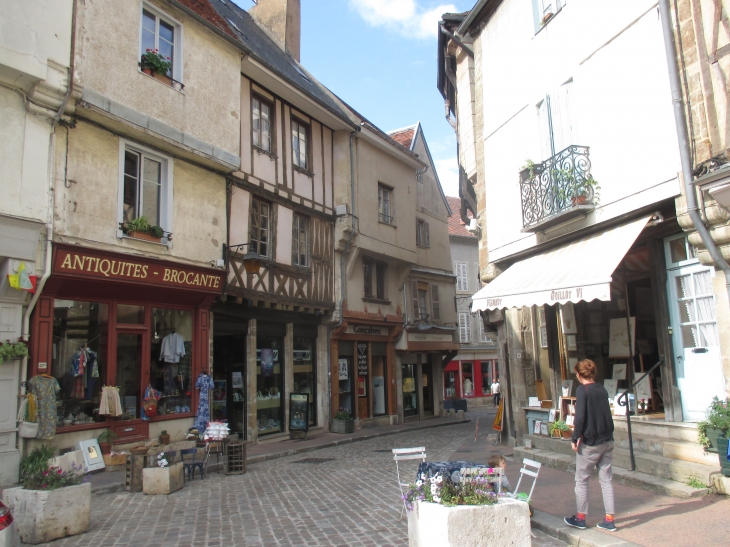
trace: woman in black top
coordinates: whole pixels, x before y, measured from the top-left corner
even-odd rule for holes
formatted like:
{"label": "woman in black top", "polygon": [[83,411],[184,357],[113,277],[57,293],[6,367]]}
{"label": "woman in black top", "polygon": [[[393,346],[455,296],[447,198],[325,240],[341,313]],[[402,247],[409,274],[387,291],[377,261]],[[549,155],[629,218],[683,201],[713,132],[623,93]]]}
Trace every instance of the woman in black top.
{"label": "woman in black top", "polygon": [[574,429],[572,437],[572,448],[576,455],[575,491],[576,495],[577,512],[574,516],[563,519],[568,525],[582,529],[586,528],[585,516],[588,510],[588,482],[592,468],[597,467],[601,486],[606,517],[598,527],[608,531],[615,531],[614,518],[614,498],[612,482],[612,470],[613,434],[614,426],[607,392],[603,385],[594,383],[597,370],[594,361],[585,359],[575,365],[575,373],[580,385],[576,392],[576,413],[574,419]]}

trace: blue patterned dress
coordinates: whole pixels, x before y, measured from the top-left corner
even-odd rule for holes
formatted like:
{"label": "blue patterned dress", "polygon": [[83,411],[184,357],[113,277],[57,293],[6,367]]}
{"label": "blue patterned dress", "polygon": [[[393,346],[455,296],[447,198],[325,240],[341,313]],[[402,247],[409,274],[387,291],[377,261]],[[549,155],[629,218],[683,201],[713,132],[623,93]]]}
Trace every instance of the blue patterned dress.
{"label": "blue patterned dress", "polygon": [[201,373],[196,382],[195,387],[201,390],[199,400],[198,410],[194,426],[200,433],[204,432],[210,419],[209,389],[210,390],[214,388],[214,383],[211,377],[207,374]]}

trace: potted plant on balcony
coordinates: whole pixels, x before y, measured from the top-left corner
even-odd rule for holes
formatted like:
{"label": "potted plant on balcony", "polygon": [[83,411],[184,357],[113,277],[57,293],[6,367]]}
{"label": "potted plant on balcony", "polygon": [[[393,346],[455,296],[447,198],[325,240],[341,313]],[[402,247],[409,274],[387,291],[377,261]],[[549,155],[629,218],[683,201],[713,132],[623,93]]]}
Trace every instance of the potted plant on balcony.
{"label": "potted plant on balcony", "polygon": [[7,360],[18,359],[28,356],[28,346],[26,341],[19,337],[17,342],[12,342],[8,339],[5,343],[0,342],[0,364]]}
{"label": "potted plant on balcony", "polygon": [[335,433],[341,433],[345,434],[354,432],[354,420],[350,412],[345,409],[340,407],[334,416],[332,430]]}
{"label": "potted plant on balcony", "polygon": [[105,429],[97,438],[102,455],[106,455],[110,454],[112,447],[113,439],[117,436],[113,431],[109,429]]}
{"label": "potted plant on balcony", "polygon": [[159,243],[165,235],[165,231],[159,226],[155,225],[151,225],[145,216],[140,216],[128,222],[120,224],[122,231],[130,237]]}
{"label": "potted plant on balcony", "polygon": [[[600,200],[600,184],[589,174],[581,183],[573,182],[572,188],[573,194],[571,198],[573,206],[586,204],[589,200],[594,204],[598,204]],[[572,173],[570,178],[573,178]]]}
{"label": "potted plant on balcony", "polygon": [[723,401],[716,397],[714,397],[710,406],[707,411],[706,420],[697,423],[698,433],[698,444],[704,447],[707,452],[718,453],[718,438],[723,438],[727,439],[730,434],[730,406],[727,400]]}
{"label": "potted plant on balcony", "polygon": [[169,57],[166,57],[161,54],[158,49],[152,49],[148,48],[144,54],[142,54],[139,64],[140,67],[143,72],[169,84],[172,84],[172,79],[167,75],[173,67]]}
{"label": "potted plant on balcony", "polygon": [[44,543],[60,538],[84,533],[88,530],[90,521],[91,485],[85,481],[84,472],[73,463],[70,470],[65,471],[58,467],[49,467],[49,460],[54,454],[54,448],[44,445],[35,449],[21,462],[20,475],[23,486],[4,490],[3,497],[13,514],[21,542],[33,544]]}

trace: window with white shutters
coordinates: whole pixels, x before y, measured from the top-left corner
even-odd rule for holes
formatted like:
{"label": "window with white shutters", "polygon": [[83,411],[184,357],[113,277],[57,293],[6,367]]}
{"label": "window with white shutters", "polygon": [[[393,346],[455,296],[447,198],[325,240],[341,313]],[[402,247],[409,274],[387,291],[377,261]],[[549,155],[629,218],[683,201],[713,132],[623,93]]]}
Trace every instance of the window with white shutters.
{"label": "window with white shutters", "polygon": [[418,282],[415,280],[411,280],[411,291],[413,310],[413,321],[420,319],[421,315],[420,314],[421,312],[419,307],[418,286]]}
{"label": "window with white shutters", "polygon": [[573,131],[571,118],[570,99],[572,88],[572,79],[555,90],[548,93],[538,107],[538,111],[541,135],[542,151],[542,159],[544,160],[554,156],[561,151],[573,144]]}
{"label": "window with white shutters", "polygon": [[471,343],[471,329],[470,314],[467,312],[459,312],[459,329],[460,343]]}
{"label": "window with white shutters", "polygon": [[457,291],[464,292],[469,291],[468,285],[468,281],[467,262],[455,262],[455,271],[457,278]]}

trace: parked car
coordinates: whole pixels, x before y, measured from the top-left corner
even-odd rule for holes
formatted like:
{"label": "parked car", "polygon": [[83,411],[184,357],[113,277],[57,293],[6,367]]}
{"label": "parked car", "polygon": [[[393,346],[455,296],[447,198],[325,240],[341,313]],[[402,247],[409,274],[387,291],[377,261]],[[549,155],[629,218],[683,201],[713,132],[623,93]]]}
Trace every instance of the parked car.
{"label": "parked car", "polygon": [[12,514],[9,508],[0,499],[0,547],[18,547],[20,544],[17,530],[14,524]]}

